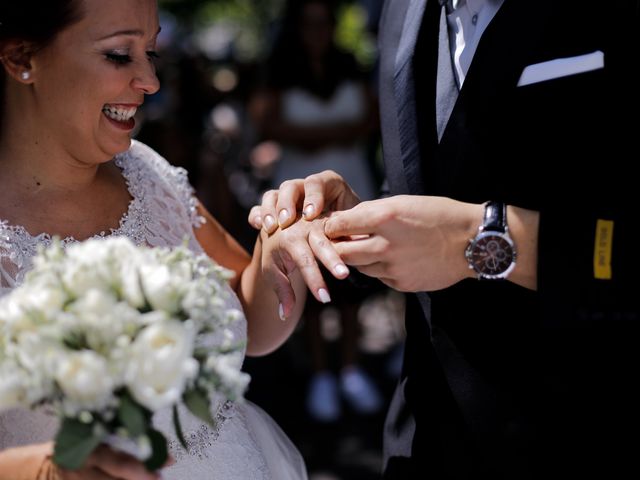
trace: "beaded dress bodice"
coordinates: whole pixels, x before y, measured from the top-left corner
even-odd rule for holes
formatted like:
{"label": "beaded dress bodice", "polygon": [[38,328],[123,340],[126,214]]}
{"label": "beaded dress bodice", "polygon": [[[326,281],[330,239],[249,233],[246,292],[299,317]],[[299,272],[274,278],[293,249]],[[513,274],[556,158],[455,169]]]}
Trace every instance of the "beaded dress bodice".
{"label": "beaded dress bodice", "polygon": [[[103,237],[109,235],[120,235],[129,237],[137,244],[146,244],[150,246],[174,246],[182,244],[186,235],[191,249],[198,252],[202,251],[193,234],[193,227],[197,227],[205,221],[197,214],[195,198],[184,169],[174,167],[146,145],[133,141],[131,148],[127,151],[116,156],[114,161],[121,170],[132,198],[127,211],[121,219],[119,227],[108,232],[99,232],[93,237]],[[21,225],[12,225],[0,218],[0,294],[20,283],[31,265],[31,261],[39,245],[49,245],[53,238],[47,233],[32,235]],[[68,244],[76,241],[72,236],[62,240],[63,244]]]}

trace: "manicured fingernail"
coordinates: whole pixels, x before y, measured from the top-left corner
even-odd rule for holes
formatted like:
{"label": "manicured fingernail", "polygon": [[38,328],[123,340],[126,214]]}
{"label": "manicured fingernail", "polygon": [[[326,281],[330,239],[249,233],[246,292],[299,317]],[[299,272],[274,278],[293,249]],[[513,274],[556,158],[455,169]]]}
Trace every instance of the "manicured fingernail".
{"label": "manicured fingernail", "polygon": [[308,204],[303,210],[303,214],[306,218],[306,216],[311,216],[314,212],[315,208],[313,204]]}
{"label": "manicured fingernail", "polygon": [[262,224],[262,217],[260,216],[256,216],[254,220],[254,225],[258,226],[259,228]]}
{"label": "manicured fingernail", "polygon": [[282,304],[279,304],[278,309],[278,313],[280,320],[285,321],[286,319],[284,313],[284,309]]}
{"label": "manicured fingernail", "polygon": [[322,288],[318,290],[318,295],[322,303],[329,303],[331,300],[330,296],[327,290],[323,288]]}
{"label": "manicured fingernail", "polygon": [[334,267],[334,269],[335,273],[341,276],[346,275],[350,272],[349,271],[348,268],[344,265],[343,264],[339,264]]}
{"label": "manicured fingernail", "polygon": [[270,215],[266,215],[263,222],[264,226],[267,231],[271,230],[271,228],[275,225],[275,221],[273,217]]}
{"label": "manicured fingernail", "polygon": [[281,225],[285,223],[290,217],[289,211],[286,209],[282,209],[279,213],[278,218],[280,226]]}

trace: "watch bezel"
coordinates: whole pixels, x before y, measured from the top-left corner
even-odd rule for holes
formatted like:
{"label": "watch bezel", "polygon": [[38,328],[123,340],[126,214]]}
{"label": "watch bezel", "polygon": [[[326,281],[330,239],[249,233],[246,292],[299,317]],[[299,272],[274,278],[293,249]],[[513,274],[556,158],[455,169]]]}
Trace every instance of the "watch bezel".
{"label": "watch bezel", "polygon": [[[508,233],[508,231],[504,232],[492,230],[485,230],[478,233],[469,243],[465,251],[465,257],[468,263],[469,268],[473,270],[477,275],[479,279],[497,280],[506,279],[516,266],[517,253],[515,244]],[[511,250],[510,255],[511,256],[510,263],[504,270],[496,272],[494,271],[488,273],[487,271],[482,269],[480,265],[474,260],[474,252],[480,242],[489,237],[498,237],[506,242]]]}

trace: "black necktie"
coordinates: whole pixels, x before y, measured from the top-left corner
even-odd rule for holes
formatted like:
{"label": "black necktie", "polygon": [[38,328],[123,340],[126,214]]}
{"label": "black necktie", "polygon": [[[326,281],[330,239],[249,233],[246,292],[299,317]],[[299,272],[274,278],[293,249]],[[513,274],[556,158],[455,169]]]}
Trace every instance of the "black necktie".
{"label": "black necktie", "polygon": [[441,7],[439,27],[439,40],[436,91],[436,123],[438,138],[440,142],[458,95],[458,88],[453,69],[449,40],[446,8],[448,3],[452,9],[451,0],[439,0]]}
{"label": "black necktie", "polygon": [[447,12],[449,13],[453,11],[453,0],[438,0],[442,8],[443,7],[447,7]]}

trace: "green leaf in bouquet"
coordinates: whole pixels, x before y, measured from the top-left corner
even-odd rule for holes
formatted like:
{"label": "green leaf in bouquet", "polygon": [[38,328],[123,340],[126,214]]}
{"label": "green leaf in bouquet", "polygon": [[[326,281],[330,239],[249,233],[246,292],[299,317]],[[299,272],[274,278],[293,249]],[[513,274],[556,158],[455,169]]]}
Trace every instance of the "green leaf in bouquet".
{"label": "green leaf in bouquet", "polygon": [[182,446],[186,450],[188,450],[188,446],[186,441],[184,435],[179,416],[179,413],[177,405],[173,405],[173,422],[176,435]]}
{"label": "green leaf in bouquet", "polygon": [[79,351],[90,348],[88,342],[85,332],[69,332],[63,339],[63,344],[68,348],[72,350]]}
{"label": "green leaf in bouquet", "polygon": [[153,472],[161,468],[167,463],[168,457],[168,451],[167,440],[161,432],[150,428],[147,434],[150,441],[152,453],[150,458],[145,461],[145,465],[148,470]]}
{"label": "green leaf in bouquet", "polygon": [[102,441],[104,435],[96,434],[95,423],[84,423],[76,419],[69,418],[65,418],[62,423],[55,439],[55,444],[53,460],[56,464],[65,469],[72,470],[77,470],[84,464],[87,458]]}
{"label": "green leaf in bouquet", "polygon": [[215,422],[210,412],[208,395],[199,389],[192,389],[187,391],[186,391],[183,397],[185,405],[193,414],[213,428],[215,427]]}
{"label": "green leaf in bouquet", "polygon": [[137,437],[146,433],[150,423],[150,416],[147,410],[139,404],[127,393],[126,393],[121,396],[120,403],[117,414],[118,418],[121,423],[132,437]]}

